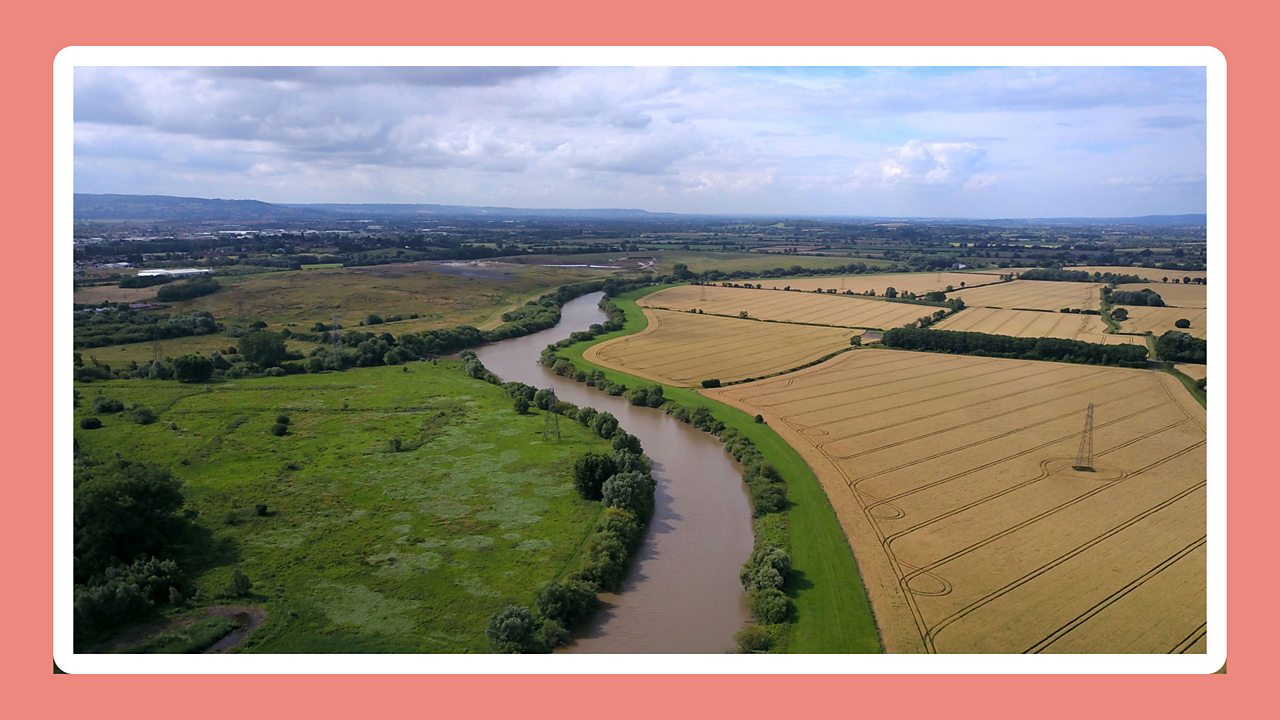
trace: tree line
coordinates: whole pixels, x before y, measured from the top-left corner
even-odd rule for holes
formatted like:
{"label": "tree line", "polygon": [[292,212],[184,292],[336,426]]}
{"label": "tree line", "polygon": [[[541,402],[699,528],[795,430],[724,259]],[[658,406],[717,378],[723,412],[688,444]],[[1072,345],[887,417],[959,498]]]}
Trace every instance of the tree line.
{"label": "tree line", "polygon": [[910,350],[1021,359],[1041,360],[1127,367],[1147,367],[1147,350],[1143,346],[1128,344],[1106,345],[1059,338],[1029,337],[1025,338],[990,334],[904,327],[889,330],[883,335],[882,342],[886,347]]}

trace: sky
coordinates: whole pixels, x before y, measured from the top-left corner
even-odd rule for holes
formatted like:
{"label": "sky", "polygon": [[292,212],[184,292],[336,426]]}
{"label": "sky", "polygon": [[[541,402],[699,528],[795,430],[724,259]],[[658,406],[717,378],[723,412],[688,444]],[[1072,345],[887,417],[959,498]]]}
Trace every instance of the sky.
{"label": "sky", "polygon": [[1007,218],[1203,213],[1206,205],[1206,78],[1204,68],[1087,68],[999,67],[977,68],[455,67],[451,68],[257,67],[196,68],[82,67],[75,70],[75,190],[85,192],[256,199],[271,202],[430,203],[545,208],[628,208],[687,213]]}

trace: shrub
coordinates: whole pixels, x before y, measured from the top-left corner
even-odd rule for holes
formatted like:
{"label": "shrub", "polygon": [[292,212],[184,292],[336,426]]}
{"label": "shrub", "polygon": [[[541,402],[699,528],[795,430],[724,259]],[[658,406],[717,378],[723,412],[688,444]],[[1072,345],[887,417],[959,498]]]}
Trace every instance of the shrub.
{"label": "shrub", "polygon": [[573,469],[574,487],[584,499],[596,500],[601,498],[602,487],[606,480],[616,473],[616,465],[612,457],[608,455],[593,453],[585,453],[575,460]]}
{"label": "shrub", "polygon": [[102,423],[100,419],[96,417],[85,417],[80,420],[79,425],[80,429],[90,430],[102,428]]}
{"label": "shrub", "polygon": [[176,358],[173,362],[174,373],[177,381],[187,383],[198,383],[207,381],[212,375],[215,366],[211,359],[195,354],[188,354]]}
{"label": "shrub", "polygon": [[754,418],[754,422],[758,424],[762,424],[764,423],[764,419],[762,415],[761,414],[757,414]]}
{"label": "shrub", "polygon": [[291,418],[285,414],[281,414],[276,416],[276,423],[286,425],[290,424]]}
{"label": "shrub", "polygon": [[238,568],[233,571],[231,579],[227,588],[226,594],[232,597],[242,597],[246,595],[252,587],[252,583],[248,577]]}
{"label": "shrub", "polygon": [[288,432],[288,426],[280,423],[275,423],[271,429],[271,433],[276,436],[285,436]]}
{"label": "shrub", "polygon": [[146,406],[138,405],[132,408],[128,411],[127,416],[130,420],[140,425],[146,425],[154,423],[159,419],[156,413]]}
{"label": "shrub", "polygon": [[616,589],[625,574],[627,559],[627,549],[623,540],[611,533],[596,533],[584,545],[577,577],[603,589],[610,590]]}
{"label": "shrub", "polygon": [[635,514],[618,507],[607,507],[601,515],[596,525],[596,531],[602,533],[610,533],[618,537],[630,549],[635,549],[642,537],[643,526]]}
{"label": "shrub", "polygon": [[539,615],[545,620],[551,620],[562,626],[568,626],[587,615],[595,607],[597,600],[595,588],[588,583],[578,580],[568,580],[560,582],[552,582],[539,591],[536,597],[535,606]]}
{"label": "shrub", "polygon": [[750,624],[743,627],[735,636],[735,640],[742,651],[747,653],[756,652],[766,652],[772,645],[772,638],[764,628],[758,625]]}
{"label": "shrub", "polygon": [[120,412],[124,410],[124,406],[123,402],[117,399],[108,398],[104,396],[96,396],[92,405],[93,412],[101,414],[107,414]]}
{"label": "shrub", "polygon": [[1174,324],[1176,328],[1182,329],[1186,329],[1191,327],[1191,323],[1189,319],[1181,318],[1176,320]]}
{"label": "shrub", "polygon": [[768,624],[784,623],[792,611],[792,601],[779,589],[762,589],[750,593],[749,603],[752,614],[760,622]]}
{"label": "shrub", "polygon": [[513,409],[519,414],[524,415],[529,413],[530,407],[530,403],[529,399],[522,395],[515,397],[513,404]]}
{"label": "shrub", "polygon": [[602,502],[607,507],[617,507],[632,513],[641,518],[648,518],[653,509],[654,483],[650,477],[639,472],[615,473],[604,482],[600,490]]}
{"label": "shrub", "polygon": [[704,388],[716,388],[721,387],[721,379],[705,379],[701,381],[701,386]]}
{"label": "shrub", "polygon": [[538,628],[528,608],[509,604],[507,607],[491,616],[486,633],[487,638],[496,651],[506,653],[515,653],[526,652],[537,647],[538,639],[536,635]]}

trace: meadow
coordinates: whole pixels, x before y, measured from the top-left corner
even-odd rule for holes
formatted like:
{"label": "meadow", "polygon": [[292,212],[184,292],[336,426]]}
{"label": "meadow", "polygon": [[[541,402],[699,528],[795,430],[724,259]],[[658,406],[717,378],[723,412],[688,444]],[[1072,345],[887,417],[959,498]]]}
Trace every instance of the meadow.
{"label": "meadow", "polygon": [[645,309],[648,325],[643,331],[593,346],[584,353],[586,361],[659,382],[679,386],[696,386],[705,379],[718,379],[725,383],[787,371],[850,347],[850,338],[861,333],[844,329],[756,321],[660,310]]}
{"label": "meadow", "polygon": [[[1205,411],[1170,374],[1149,371],[863,348],[793,374],[702,393],[751,414],[757,413],[803,456],[819,477],[855,550],[887,652],[1009,652],[1124,653],[1205,652]],[[1095,408],[1095,452],[1092,472],[1073,469],[1088,404]]]}
{"label": "meadow", "polygon": [[[576,457],[587,451],[608,452],[609,444],[574,422],[561,422],[562,441],[544,440],[542,413],[517,414],[503,389],[469,377],[452,361],[187,386],[165,381],[115,381],[76,385],[80,396],[77,419],[91,414],[98,395],[152,408],[160,421],[138,426],[123,415],[103,414],[101,429],[75,431],[79,451],[96,457],[121,453],[126,459],[166,466],[185,484],[188,503],[212,538],[208,556],[193,567],[200,609],[216,601],[236,567],[254,583],[248,601],[265,609],[266,619],[240,649],[255,652],[488,652],[485,630],[490,615],[510,603],[530,604],[537,589],[563,572],[593,526],[601,505],[581,499],[573,489],[570,470]],[[288,415],[288,433],[278,437],[271,430],[279,415]]]}

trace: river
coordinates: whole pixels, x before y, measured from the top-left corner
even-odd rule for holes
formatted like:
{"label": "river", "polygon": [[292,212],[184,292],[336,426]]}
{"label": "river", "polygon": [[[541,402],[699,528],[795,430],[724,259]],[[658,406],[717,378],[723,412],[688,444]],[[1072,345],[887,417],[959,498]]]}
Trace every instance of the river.
{"label": "river", "polygon": [[717,439],[658,410],[633,406],[625,400],[558,376],[537,362],[543,347],[608,318],[597,306],[602,293],[593,293],[565,304],[560,322],[551,329],[485,346],[475,351],[486,367],[505,381],[518,381],[541,388],[553,387],[559,399],[613,413],[624,429],[638,437],[654,465],[653,475],[657,483],[655,512],[620,593],[601,595],[602,607],[564,651],[599,653],[720,653],[734,650],[734,635],[749,618],[738,572],[750,555],[753,541],[750,504],[737,463],[725,451]]}

